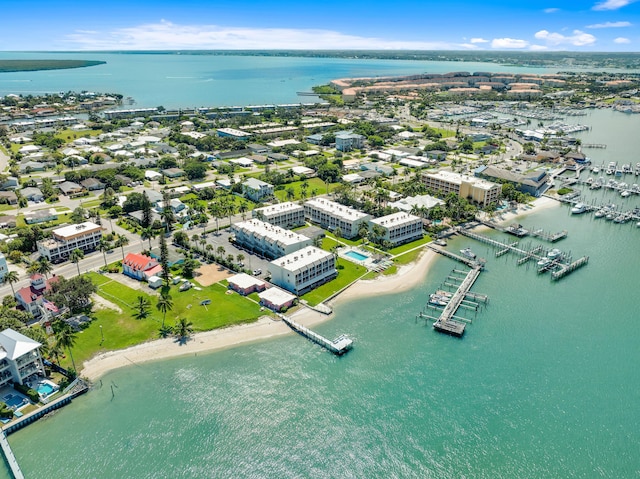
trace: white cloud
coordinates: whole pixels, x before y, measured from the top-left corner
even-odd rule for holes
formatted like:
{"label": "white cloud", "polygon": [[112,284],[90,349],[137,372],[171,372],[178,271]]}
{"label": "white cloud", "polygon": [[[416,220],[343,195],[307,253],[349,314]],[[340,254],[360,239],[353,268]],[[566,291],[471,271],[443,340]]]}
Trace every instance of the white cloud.
{"label": "white cloud", "polygon": [[534,51],[543,51],[548,50],[548,47],[543,45],[532,44],[531,46],[530,44],[529,50]]}
{"label": "white cloud", "polygon": [[591,8],[594,10],[600,11],[605,10],[616,10],[623,7],[635,2],[637,0],[605,0],[599,3],[598,3]]}
{"label": "white cloud", "polygon": [[470,43],[474,44],[481,43],[489,43],[489,40],[488,40],[481,38],[471,38],[470,41]]}
{"label": "white cloud", "polygon": [[558,33],[553,33],[546,30],[541,30],[534,35],[536,39],[544,40],[548,46],[570,45],[575,46],[586,46],[594,44],[596,41],[596,37],[590,34],[578,30],[574,30],[572,35],[568,36]]}
{"label": "white cloud", "polygon": [[546,13],[549,14],[558,12],[561,9],[557,8],[547,8],[543,10],[545,14]]}
{"label": "white cloud", "polygon": [[596,24],[594,24],[586,26],[586,28],[592,29],[613,28],[619,28],[628,27],[632,26],[632,23],[627,21],[619,21],[617,22],[608,22]]}
{"label": "white cloud", "polygon": [[613,40],[615,44],[627,44],[631,43],[631,40],[627,38],[622,37],[618,37]]}
{"label": "white cloud", "polygon": [[389,40],[382,38],[362,37],[329,30],[312,29],[262,28],[234,27],[211,25],[181,25],[163,20],[157,23],[118,29],[106,33],[77,31],[66,37],[67,42],[80,49],[89,50],[145,50],[168,49],[329,49],[372,49],[407,50],[452,49],[469,48],[470,44],[461,44],[442,42]]}
{"label": "white cloud", "polygon": [[521,49],[525,48],[529,46],[529,42],[525,40],[520,39],[504,38],[497,38],[492,40],[491,44],[492,48],[497,49]]}

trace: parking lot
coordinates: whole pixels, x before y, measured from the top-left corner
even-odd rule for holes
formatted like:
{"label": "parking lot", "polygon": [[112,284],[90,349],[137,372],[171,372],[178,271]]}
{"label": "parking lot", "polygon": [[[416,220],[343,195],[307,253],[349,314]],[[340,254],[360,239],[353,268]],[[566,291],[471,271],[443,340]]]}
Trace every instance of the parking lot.
{"label": "parking lot", "polygon": [[261,271],[255,276],[264,277],[268,274],[270,260],[262,258],[245,250],[238,248],[229,241],[231,235],[229,231],[227,229],[217,232],[207,233],[205,240],[213,246],[213,251],[216,252],[217,248],[221,246],[223,247],[225,251],[224,256],[232,255],[236,258],[241,253],[244,257],[244,268],[254,271]]}

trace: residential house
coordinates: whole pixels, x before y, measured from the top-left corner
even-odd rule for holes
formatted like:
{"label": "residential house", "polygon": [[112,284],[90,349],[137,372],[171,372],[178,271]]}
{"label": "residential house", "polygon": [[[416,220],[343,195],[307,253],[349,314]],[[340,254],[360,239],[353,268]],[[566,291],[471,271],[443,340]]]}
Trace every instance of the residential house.
{"label": "residential house", "polygon": [[260,305],[277,312],[285,311],[294,305],[297,299],[295,295],[276,287],[273,287],[257,294],[260,300]]}
{"label": "residential house", "polygon": [[0,331],[0,388],[9,385],[10,382],[21,384],[25,384],[33,377],[45,375],[43,362],[39,349],[42,344],[10,328]]}
{"label": "residential house", "polygon": [[178,168],[167,168],[169,169],[165,169],[161,170],[161,173],[165,176],[172,179],[174,178],[178,178],[184,175],[184,171]]}
{"label": "residential house", "polygon": [[230,289],[239,293],[245,296],[255,292],[259,292],[264,291],[267,287],[267,283],[259,279],[245,273],[239,273],[227,279]]}
{"label": "residential house", "polygon": [[272,197],[274,193],[274,186],[270,184],[255,178],[249,178],[244,182],[242,184],[243,194],[248,198],[256,202],[261,202]]}
{"label": "residential house", "polygon": [[65,181],[57,186],[63,194],[71,198],[82,195],[86,193],[86,191],[83,186],[82,186],[77,183],[69,181]]}
{"label": "residential house", "polygon": [[375,225],[383,231],[381,241],[391,243],[394,247],[406,243],[416,240],[421,239],[423,235],[423,224],[421,218],[405,212],[399,212],[370,220],[372,227],[371,232]]}
{"label": "residential house", "polygon": [[44,295],[51,288],[51,284],[58,280],[55,276],[47,280],[42,274],[33,274],[30,278],[30,285],[16,290],[15,297],[19,306],[27,312],[38,318],[42,315],[42,309],[46,310],[49,314],[56,315],[60,313],[56,305],[49,301],[45,300]]}
{"label": "residential house", "polygon": [[371,216],[362,212],[335,202],[322,198],[312,198],[304,203],[305,216],[308,220],[334,232],[339,229],[342,237],[350,239],[356,237],[361,226],[371,218]]}
{"label": "residential house", "polygon": [[15,192],[13,191],[0,191],[0,203],[6,203],[4,204],[14,205],[18,203],[18,198]]}
{"label": "residential house", "polygon": [[336,134],[335,139],[336,149],[339,151],[346,152],[350,151],[354,149],[361,149],[364,145],[364,136],[348,131],[344,131]]}
{"label": "residential house", "polygon": [[49,208],[35,211],[26,211],[24,215],[25,221],[28,224],[35,224],[58,220],[58,216],[56,210],[53,208]]}
{"label": "residential house", "polygon": [[254,209],[252,212],[252,216],[273,225],[285,228],[292,228],[305,225],[305,214],[303,206],[293,202],[285,202]]}
{"label": "residential house", "polygon": [[106,185],[97,179],[95,178],[88,178],[80,182],[82,187],[89,191],[100,190],[104,189]]}
{"label": "residential house", "polygon": [[133,253],[127,253],[123,262],[123,274],[138,280],[148,280],[151,276],[158,275],[162,270],[160,263],[155,259],[145,255]]}

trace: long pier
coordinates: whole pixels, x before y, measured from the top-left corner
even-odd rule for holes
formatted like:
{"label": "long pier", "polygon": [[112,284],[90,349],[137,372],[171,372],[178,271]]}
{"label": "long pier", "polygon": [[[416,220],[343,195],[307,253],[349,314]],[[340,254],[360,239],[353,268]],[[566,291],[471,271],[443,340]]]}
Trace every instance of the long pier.
{"label": "long pier", "polygon": [[328,350],[335,355],[341,356],[351,349],[353,345],[353,341],[343,334],[334,340],[330,340],[309,329],[285,315],[279,315],[280,318],[292,329],[303,336]]}
{"label": "long pier", "polygon": [[444,256],[462,263],[472,268],[479,266],[482,267],[482,261],[475,259],[468,258],[451,252],[447,250],[440,248],[430,243],[425,245],[432,250]]}
{"label": "long pier", "polygon": [[0,429],[0,446],[2,450],[5,461],[9,467],[9,468],[14,479],[24,479],[24,476],[16,459],[10,446],[6,435],[4,431]]}

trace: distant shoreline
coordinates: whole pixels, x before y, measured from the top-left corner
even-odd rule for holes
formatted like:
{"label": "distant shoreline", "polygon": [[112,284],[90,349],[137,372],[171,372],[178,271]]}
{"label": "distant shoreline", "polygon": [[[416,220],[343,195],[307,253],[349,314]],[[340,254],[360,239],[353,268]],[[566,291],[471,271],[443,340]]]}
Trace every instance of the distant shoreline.
{"label": "distant shoreline", "polygon": [[104,64],[106,64],[106,61],[85,60],[0,60],[0,73],[23,72],[57,70],[89,67]]}

